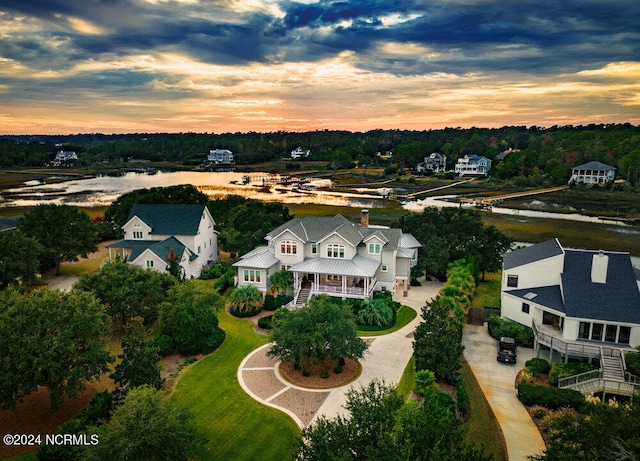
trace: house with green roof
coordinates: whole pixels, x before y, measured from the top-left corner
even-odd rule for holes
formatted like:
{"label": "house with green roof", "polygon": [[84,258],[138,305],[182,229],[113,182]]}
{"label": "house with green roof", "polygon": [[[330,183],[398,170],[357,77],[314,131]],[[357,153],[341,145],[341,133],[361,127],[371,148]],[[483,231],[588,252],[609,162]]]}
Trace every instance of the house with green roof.
{"label": "house with green roof", "polygon": [[132,208],[127,220],[123,227],[124,235],[123,239],[108,246],[110,260],[118,256],[130,263],[161,272],[165,272],[173,261],[179,266],[184,277],[189,278],[200,276],[204,268],[214,263],[217,259],[217,233],[214,220],[205,205],[177,205],[161,204],[157,205],[137,204]]}
{"label": "house with green roof", "polygon": [[368,210],[362,210],[360,225],[353,223],[341,215],[327,217],[315,216],[293,219],[266,234],[267,246],[259,247],[243,256],[234,265],[238,270],[238,285],[254,285],[264,293],[270,288],[270,275],[281,269],[289,270],[294,275],[294,304],[302,304],[313,294],[323,294],[344,298],[368,298],[377,290],[400,291],[406,294],[410,287],[410,269],[417,264],[418,250],[422,245],[409,233],[405,233],[400,229],[369,225]]}

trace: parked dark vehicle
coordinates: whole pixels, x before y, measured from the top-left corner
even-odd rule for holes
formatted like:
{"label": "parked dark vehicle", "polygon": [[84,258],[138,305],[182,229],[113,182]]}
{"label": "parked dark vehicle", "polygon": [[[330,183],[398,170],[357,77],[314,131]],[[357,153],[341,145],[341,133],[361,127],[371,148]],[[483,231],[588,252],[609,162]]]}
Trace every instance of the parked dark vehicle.
{"label": "parked dark vehicle", "polygon": [[501,337],[498,342],[497,361],[507,363],[511,363],[515,364],[517,360],[517,348],[515,339],[510,337]]}

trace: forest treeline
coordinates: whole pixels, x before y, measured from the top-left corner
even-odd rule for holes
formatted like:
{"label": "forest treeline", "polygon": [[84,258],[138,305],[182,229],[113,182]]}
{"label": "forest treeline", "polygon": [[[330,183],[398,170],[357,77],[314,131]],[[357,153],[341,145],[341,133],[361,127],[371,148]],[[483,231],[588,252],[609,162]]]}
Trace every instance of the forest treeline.
{"label": "forest treeline", "polygon": [[[618,167],[618,176],[636,182],[640,175],[640,126],[626,124],[539,127],[509,126],[498,128],[448,128],[424,131],[392,130],[375,130],[364,132],[356,132],[329,130],[305,132],[289,132],[283,131],[264,133],[255,132],[214,134],[203,133],[115,134],[82,134],[62,136],[7,136],[0,139],[0,168],[23,167],[38,167],[52,161],[57,151],[62,149],[75,151],[79,157],[75,165],[88,167],[119,166],[128,160],[170,161],[186,165],[197,165],[204,161],[209,150],[219,148],[234,151],[237,165],[250,165],[289,157],[291,150],[297,147],[311,150],[310,160],[326,161],[330,168],[348,168],[354,165],[369,166],[394,164],[401,168],[413,168],[432,152],[440,152],[448,156],[449,168],[453,168],[457,158],[469,154],[483,155],[494,160],[492,175],[499,179],[542,175],[558,182],[565,181],[571,166],[595,160]],[[391,159],[386,161],[377,156],[378,152],[393,152]],[[510,149],[514,150],[502,160],[497,159],[499,154]]]}

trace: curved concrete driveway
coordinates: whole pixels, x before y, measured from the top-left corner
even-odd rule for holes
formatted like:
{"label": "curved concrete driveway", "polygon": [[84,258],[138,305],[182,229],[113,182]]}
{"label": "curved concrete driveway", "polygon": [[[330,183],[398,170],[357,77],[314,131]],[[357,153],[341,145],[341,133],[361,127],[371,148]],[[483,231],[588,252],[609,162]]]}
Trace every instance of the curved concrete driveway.
{"label": "curved concrete driveway", "polygon": [[530,455],[541,454],[545,447],[542,437],[525,408],[516,396],[515,379],[518,372],[523,368],[526,361],[534,357],[534,350],[526,348],[518,348],[518,360],[516,365],[504,364],[496,361],[497,348],[496,341],[488,333],[486,324],[482,326],[466,325],[463,333],[464,355],[491,407],[501,427],[506,442],[509,461],[527,461]]}
{"label": "curved concrete driveway", "polygon": [[361,361],[362,373],[357,380],[342,387],[323,390],[314,390],[294,386],[284,380],[277,371],[277,360],[266,357],[267,345],[254,351],[246,357],[239,367],[238,376],[240,384],[246,392],[258,401],[286,412],[298,423],[300,427],[304,427],[320,416],[332,418],[345,412],[346,392],[353,387],[358,388],[366,385],[373,379],[383,380],[387,383],[398,383],[413,352],[412,339],[415,328],[421,321],[421,308],[436,295],[442,286],[440,282],[422,282],[422,287],[411,287],[407,297],[395,296],[395,300],[419,312],[414,320],[401,329],[393,333],[372,338],[367,352]]}

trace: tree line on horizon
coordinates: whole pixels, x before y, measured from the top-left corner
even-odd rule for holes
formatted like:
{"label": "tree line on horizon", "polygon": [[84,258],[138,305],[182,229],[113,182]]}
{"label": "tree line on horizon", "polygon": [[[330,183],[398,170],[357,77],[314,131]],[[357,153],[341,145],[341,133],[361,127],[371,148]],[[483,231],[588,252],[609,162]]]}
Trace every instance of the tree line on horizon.
{"label": "tree line on horizon", "polygon": [[[448,166],[452,168],[457,159],[467,154],[484,155],[494,161],[492,174],[499,179],[544,175],[563,182],[571,166],[595,160],[617,167],[619,176],[635,181],[640,177],[640,126],[625,123],[556,126],[548,127],[505,126],[500,128],[449,128],[419,131],[405,130],[372,130],[365,132],[326,130],[303,132],[243,132],[217,134],[197,133],[78,134],[74,135],[7,136],[0,138],[0,168],[42,166],[53,159],[58,149],[72,150],[80,154],[75,166],[105,167],[122,166],[128,159],[178,162],[188,167],[203,163],[209,150],[221,147],[233,151],[238,165],[256,164],[289,157],[291,150],[300,147],[311,150],[312,154],[308,159],[295,161],[324,161],[334,169],[361,166],[379,166],[396,165],[400,168],[413,168],[432,152],[439,152],[448,156]],[[384,160],[377,156],[378,152],[394,152],[390,160]],[[502,160],[496,159],[499,154],[510,149],[514,150]]]}

